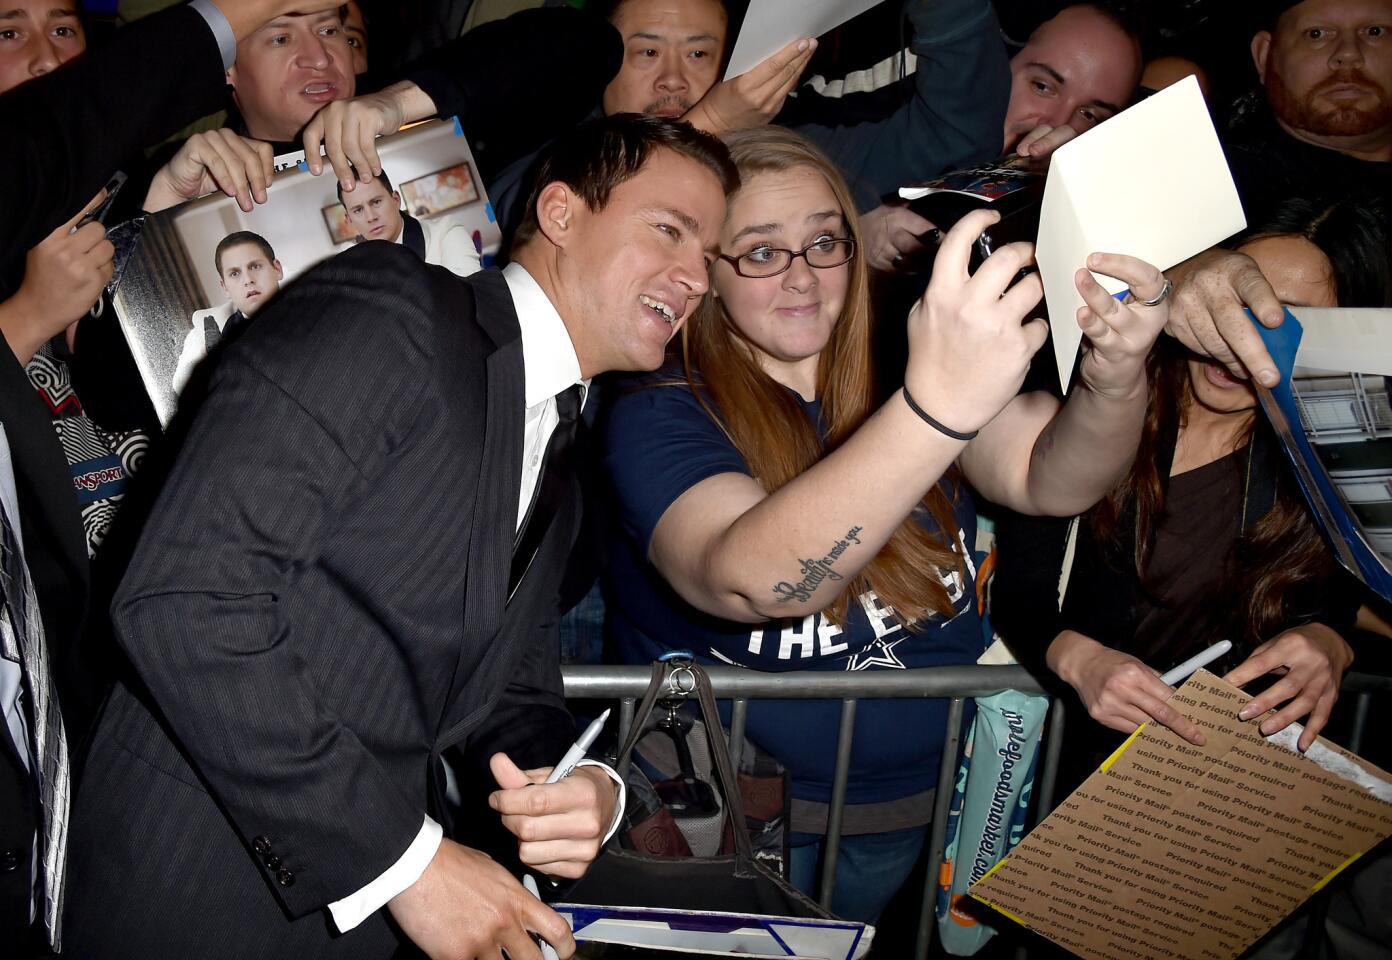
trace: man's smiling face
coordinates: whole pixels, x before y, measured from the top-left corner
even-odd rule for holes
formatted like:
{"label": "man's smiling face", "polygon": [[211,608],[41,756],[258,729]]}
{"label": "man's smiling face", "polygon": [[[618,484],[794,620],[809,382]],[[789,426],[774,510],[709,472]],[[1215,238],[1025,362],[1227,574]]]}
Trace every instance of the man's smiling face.
{"label": "man's smiling face", "polygon": [[576,196],[564,217],[568,223],[560,268],[567,290],[572,292],[575,317],[567,325],[586,376],[609,370],[654,370],[662,363],[667,344],[708,286],[708,268],[725,214],[725,195],[716,174],[706,166],[671,149],[656,148],[636,174],[614,188],[603,210],[591,210]]}

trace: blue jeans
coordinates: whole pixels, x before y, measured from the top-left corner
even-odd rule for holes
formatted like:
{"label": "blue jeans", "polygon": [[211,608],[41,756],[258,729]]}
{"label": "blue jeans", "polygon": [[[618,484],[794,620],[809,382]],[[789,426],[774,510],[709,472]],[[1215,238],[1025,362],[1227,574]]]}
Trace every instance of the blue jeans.
{"label": "blue jeans", "polygon": [[559,625],[562,664],[599,664],[603,662],[606,607],[600,586],[597,582],[574,608],[563,615]]}
{"label": "blue jeans", "polygon": [[[917,860],[927,835],[928,824],[883,833],[843,836],[840,841],[831,909],[839,917],[873,924],[906,880]],[[790,839],[789,879],[794,886],[815,899],[817,895],[819,867],[821,863],[824,837],[817,834],[794,833]]]}

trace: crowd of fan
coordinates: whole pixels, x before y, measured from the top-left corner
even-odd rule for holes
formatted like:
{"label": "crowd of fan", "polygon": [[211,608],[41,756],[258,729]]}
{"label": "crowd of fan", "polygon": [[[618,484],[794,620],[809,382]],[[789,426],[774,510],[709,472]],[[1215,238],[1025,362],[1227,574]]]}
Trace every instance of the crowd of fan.
{"label": "crowd of fan", "polygon": [[[1197,744],[1203,731],[1171,706],[1159,673],[1222,638],[1235,648],[1213,669],[1256,694],[1242,714],[1268,734],[1302,720],[1302,750],[1325,728],[1356,650],[1392,637],[1384,608],[1337,566],[1313,524],[1250,386],[1279,380],[1255,326],[1280,324],[1283,306],[1392,307],[1392,1],[1271,0],[1244,6],[1252,80],[1237,103],[1209,101],[1250,226],[1218,247],[1167,270],[1105,250],[1076,266],[1123,281],[1132,294],[1118,301],[1081,268],[1077,281],[1086,345],[1070,395],[1022,388],[1047,336],[1030,244],[1008,243],[971,271],[973,241],[997,219],[983,210],[938,225],[898,199],[898,188],[1010,154],[1044,166],[1053,150],[1162,87],[1204,69],[1157,47],[1158,33],[1127,4],[1054,4],[1011,42],[991,0],[907,0],[906,30],[843,59],[802,38],[740,76],[720,80],[734,37],[725,0],[476,4],[467,31],[395,70],[375,61],[374,31],[393,6],[308,0],[200,0],[151,12],[91,47],[77,0],[9,0],[0,6],[1,217],[0,290],[3,549],[0,684],[0,942],[84,957],[388,956],[413,943],[428,956],[540,957],[528,932],[573,950],[564,924],[495,863],[577,877],[623,822],[622,780],[601,762],[541,784],[575,732],[559,689],[560,662],[646,663],[673,649],[755,670],[880,671],[976,662],[994,629],[1022,662],[1066,683],[1095,723],[1069,729],[1063,786],[1075,785],[1138,724],[1157,721]],[[249,212],[270,198],[274,156],[303,149],[312,175],[334,178],[357,245],[290,282],[265,237],[233,231],[214,255],[226,306],[194,314],[175,376],[180,415],[162,431],[110,303],[123,226],[215,191]],[[940,700],[861,703],[832,908],[873,923],[918,863],[929,827],[947,712]],[[458,117],[503,236],[502,270],[484,269],[475,241],[404,213],[376,140],[430,117]],[[746,736],[789,771],[792,883],[814,890],[831,799],[840,706],[813,700],[751,704]],[[119,169],[128,180],[107,210],[105,184]]]}

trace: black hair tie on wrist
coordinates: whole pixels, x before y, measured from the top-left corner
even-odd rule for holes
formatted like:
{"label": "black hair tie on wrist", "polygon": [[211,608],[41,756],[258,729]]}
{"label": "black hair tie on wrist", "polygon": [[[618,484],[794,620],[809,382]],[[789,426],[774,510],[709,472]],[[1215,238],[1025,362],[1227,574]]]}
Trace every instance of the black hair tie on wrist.
{"label": "black hair tie on wrist", "polygon": [[968,433],[964,433],[953,430],[935,419],[919,406],[912,397],[906,385],[902,389],[903,396],[910,409],[919,417],[930,426],[941,433],[953,439],[960,441],[969,441],[978,435],[979,430]]}

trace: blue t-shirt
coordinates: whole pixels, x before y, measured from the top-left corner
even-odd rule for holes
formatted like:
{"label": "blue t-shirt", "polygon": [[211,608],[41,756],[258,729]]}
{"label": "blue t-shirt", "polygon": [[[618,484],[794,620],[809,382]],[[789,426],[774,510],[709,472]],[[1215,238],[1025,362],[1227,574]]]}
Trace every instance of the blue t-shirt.
{"label": "blue t-shirt", "polygon": [[[605,464],[614,483],[619,526],[606,574],[610,629],[624,662],[645,663],[672,649],[690,649],[703,662],[733,664],[766,671],[888,670],[973,663],[985,647],[976,605],[971,545],[975,538],[975,509],[965,488],[955,490],[955,549],[965,558],[964,569],[941,574],[955,605],[952,618],[936,617],[909,632],[872,591],[851,600],[844,628],[820,614],[753,625],[720,619],[694,609],[673,591],[646,559],[653,531],[667,508],[683,493],[706,478],[727,472],[753,475],[739,453],[685,385],[657,377],[616,393],[603,428]],[[868,803],[904,798],[934,787],[937,778],[947,705],[941,700],[902,699],[860,702],[857,715],[847,802]],[[747,736],[789,767],[797,798],[829,802],[840,710],[839,701],[751,701],[747,717]],[[802,403],[813,423],[820,423],[820,403]],[[921,522],[934,527],[926,511]]]}

